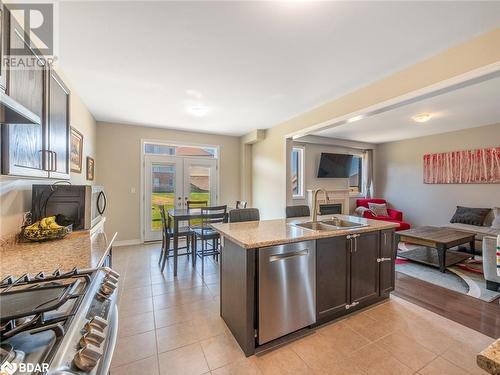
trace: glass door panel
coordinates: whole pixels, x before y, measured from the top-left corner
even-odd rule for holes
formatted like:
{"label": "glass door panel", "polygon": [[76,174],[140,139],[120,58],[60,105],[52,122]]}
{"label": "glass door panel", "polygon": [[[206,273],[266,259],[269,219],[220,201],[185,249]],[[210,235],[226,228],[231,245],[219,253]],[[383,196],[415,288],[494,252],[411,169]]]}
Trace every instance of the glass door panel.
{"label": "glass door panel", "polygon": [[179,165],[178,161],[174,158],[169,158],[153,156],[146,156],[145,164],[146,168],[146,181],[145,185],[146,189],[145,200],[145,241],[161,239],[161,230],[162,226],[159,205],[163,205],[167,211],[173,208],[177,205],[181,205],[182,201],[177,193],[182,192],[182,178],[178,178],[182,175],[182,164]]}
{"label": "glass door panel", "polygon": [[150,241],[161,240],[161,229],[162,225],[159,206],[164,205],[166,210],[174,208],[180,209],[187,208],[186,202],[190,200],[201,201],[207,201],[207,205],[217,205],[217,160],[205,158],[194,158],[159,155],[145,155],[144,174],[144,204],[143,215],[144,241]]}
{"label": "glass door panel", "polygon": [[216,205],[217,192],[216,189],[216,160],[196,158],[184,158],[184,201],[207,201],[207,206],[212,206]]}

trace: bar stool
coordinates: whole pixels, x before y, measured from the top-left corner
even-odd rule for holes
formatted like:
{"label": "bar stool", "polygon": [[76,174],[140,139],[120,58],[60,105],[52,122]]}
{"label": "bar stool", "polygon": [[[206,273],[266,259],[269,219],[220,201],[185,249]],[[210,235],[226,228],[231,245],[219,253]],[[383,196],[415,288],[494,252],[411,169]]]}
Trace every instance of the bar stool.
{"label": "bar stool", "polygon": [[309,206],[305,205],[299,205],[295,206],[287,206],[286,209],[286,218],[302,217],[306,216],[310,216],[310,211]]}
{"label": "bar stool", "polygon": [[259,221],[260,219],[260,214],[258,209],[256,208],[244,208],[242,209],[236,209],[229,211],[229,222],[232,223],[236,222]]}

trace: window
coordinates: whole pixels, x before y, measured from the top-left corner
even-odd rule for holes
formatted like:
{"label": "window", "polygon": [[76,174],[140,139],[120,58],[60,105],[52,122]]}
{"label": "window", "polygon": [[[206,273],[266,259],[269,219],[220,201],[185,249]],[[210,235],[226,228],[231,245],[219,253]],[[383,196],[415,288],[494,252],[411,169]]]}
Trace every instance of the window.
{"label": "window", "polygon": [[361,156],[353,156],[352,161],[351,168],[349,176],[349,181],[350,191],[354,193],[362,193],[362,172],[363,174],[362,168],[363,160]]}
{"label": "window", "polygon": [[187,156],[191,157],[193,156],[213,158],[217,158],[217,149],[214,147],[205,147],[191,146],[177,145],[165,144],[153,143],[145,142],[144,145],[144,153],[147,154],[163,155],[176,156]]}
{"label": "window", "polygon": [[293,147],[291,157],[291,176],[292,194],[294,198],[304,198],[304,165],[303,167],[304,160],[303,156],[304,152],[304,149],[300,147]]}

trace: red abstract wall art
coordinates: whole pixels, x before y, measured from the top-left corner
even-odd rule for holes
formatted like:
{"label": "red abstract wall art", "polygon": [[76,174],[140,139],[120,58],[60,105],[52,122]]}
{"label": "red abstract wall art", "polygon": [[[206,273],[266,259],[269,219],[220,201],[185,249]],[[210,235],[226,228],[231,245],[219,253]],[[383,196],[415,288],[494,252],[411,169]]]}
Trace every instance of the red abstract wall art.
{"label": "red abstract wall art", "polygon": [[500,147],[489,148],[465,151],[459,151],[431,154],[427,154],[423,156],[424,166],[424,183],[429,184],[463,184],[500,183]]}

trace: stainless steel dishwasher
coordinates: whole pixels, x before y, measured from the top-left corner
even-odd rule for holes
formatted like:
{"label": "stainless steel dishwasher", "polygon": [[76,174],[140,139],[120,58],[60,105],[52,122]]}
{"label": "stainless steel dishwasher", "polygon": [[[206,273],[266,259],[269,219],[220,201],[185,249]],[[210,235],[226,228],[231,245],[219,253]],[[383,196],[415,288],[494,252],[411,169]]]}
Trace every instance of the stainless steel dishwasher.
{"label": "stainless steel dishwasher", "polygon": [[316,319],[316,289],[315,240],[262,248],[259,251],[259,272],[258,297],[259,303],[258,320],[258,343],[262,344],[290,333],[315,323]]}

